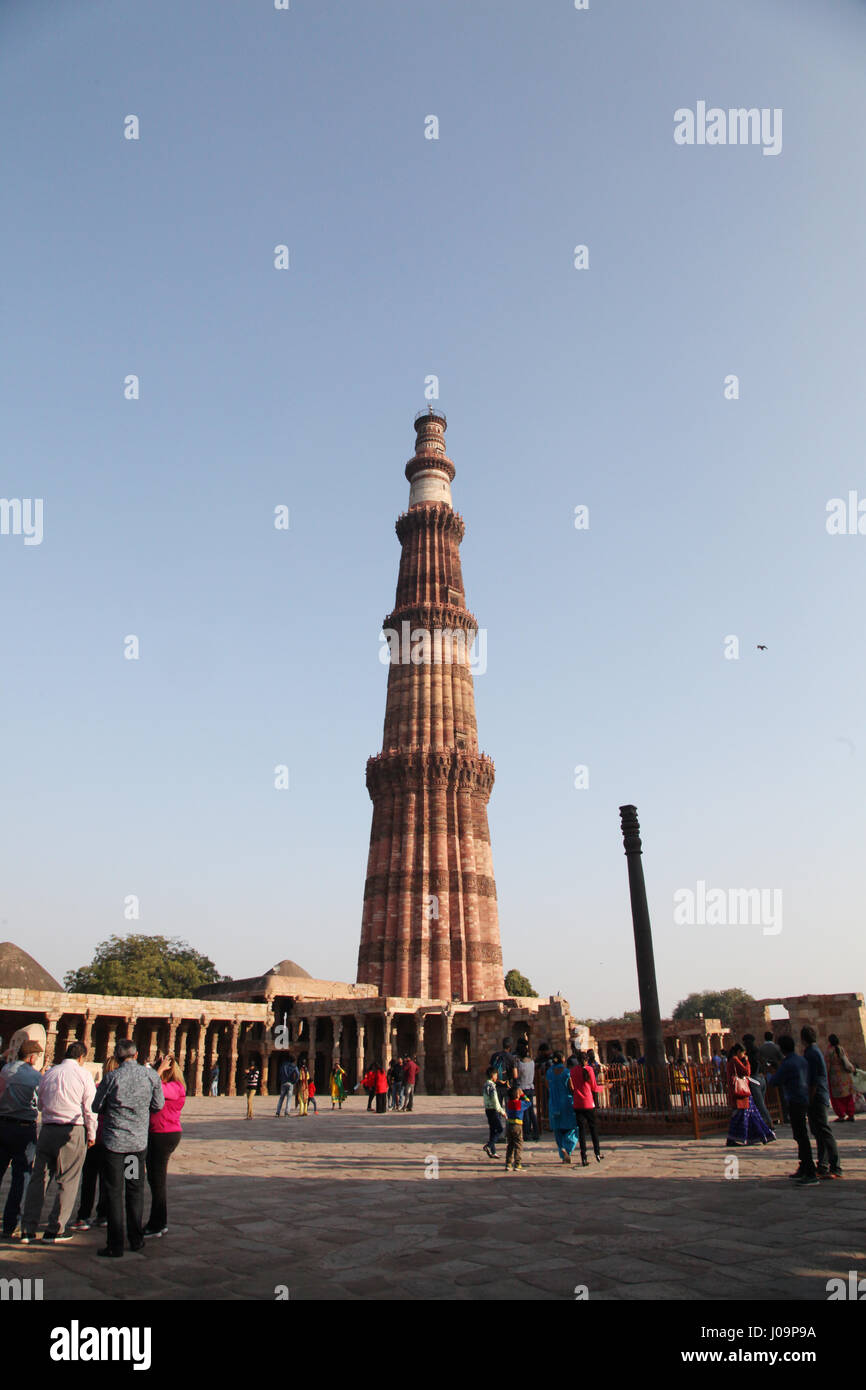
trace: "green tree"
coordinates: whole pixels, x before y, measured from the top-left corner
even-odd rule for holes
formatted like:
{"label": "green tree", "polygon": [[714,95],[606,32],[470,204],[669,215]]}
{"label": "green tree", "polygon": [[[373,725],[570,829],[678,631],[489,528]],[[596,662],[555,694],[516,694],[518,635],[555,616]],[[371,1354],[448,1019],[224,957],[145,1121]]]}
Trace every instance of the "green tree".
{"label": "green tree", "polygon": [[514,997],[539,997],[526,976],[516,969],[512,969],[505,975],[505,988],[508,995]]}
{"label": "green tree", "polygon": [[701,1014],[708,1018],[717,1018],[728,1028],[732,1027],[734,1010],[738,1005],[753,1002],[753,995],[738,987],[719,991],[707,991],[691,993],[674,1008],[672,1019],[687,1019],[694,1018]]}
{"label": "green tree", "polygon": [[197,987],[231,978],[219,974],[212,962],[179,938],[131,934],[125,937],[114,936],[99,945],[91,963],[64,975],[64,985],[69,992],[167,998],[188,998]]}

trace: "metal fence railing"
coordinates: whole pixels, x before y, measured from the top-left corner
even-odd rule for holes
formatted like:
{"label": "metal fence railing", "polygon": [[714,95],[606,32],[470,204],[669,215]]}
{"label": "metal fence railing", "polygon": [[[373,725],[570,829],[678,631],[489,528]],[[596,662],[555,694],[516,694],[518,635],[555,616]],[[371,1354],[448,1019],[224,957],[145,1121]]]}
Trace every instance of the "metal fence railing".
{"label": "metal fence railing", "polygon": [[[727,1128],[730,1117],[725,1074],[717,1070],[712,1062],[696,1063],[671,1063],[656,1069],[637,1064],[603,1066],[598,1080],[599,1092],[596,1099],[600,1129],[650,1133],[691,1132],[695,1138]],[[543,1067],[536,1068],[536,1105],[541,1122],[547,1128],[547,1086]]]}

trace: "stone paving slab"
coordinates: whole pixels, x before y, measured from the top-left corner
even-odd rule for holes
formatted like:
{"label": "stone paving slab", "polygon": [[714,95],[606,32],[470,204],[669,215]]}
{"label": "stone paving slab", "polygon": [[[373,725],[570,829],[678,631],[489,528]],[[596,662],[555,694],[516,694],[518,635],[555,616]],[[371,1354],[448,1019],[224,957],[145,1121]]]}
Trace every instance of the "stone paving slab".
{"label": "stone paving slab", "polygon": [[353,1099],[340,1111],[276,1121],[270,1101],[259,1100],[254,1121],[245,1121],[245,1100],[194,1098],[184,1109],[184,1137],[169,1170],[169,1234],[118,1262],[96,1258],[105,1231],[94,1229],[62,1247],[0,1245],[1,1275],[43,1277],[45,1299],[274,1300],[276,1287],[286,1285],[293,1300],[574,1300],[575,1285],[587,1285],[590,1300],[826,1299],[826,1279],[866,1269],[866,1120],[837,1132],[845,1180],[799,1190],[786,1178],[796,1162],[789,1130],[767,1148],[737,1152],[740,1177],[727,1179],[724,1135],[697,1142],[685,1139],[603,1138],[604,1163],[561,1165],[550,1137],[528,1147],[525,1170],[510,1174],[481,1152],[486,1128],[479,1099],[419,1097],[413,1114],[377,1116]]}

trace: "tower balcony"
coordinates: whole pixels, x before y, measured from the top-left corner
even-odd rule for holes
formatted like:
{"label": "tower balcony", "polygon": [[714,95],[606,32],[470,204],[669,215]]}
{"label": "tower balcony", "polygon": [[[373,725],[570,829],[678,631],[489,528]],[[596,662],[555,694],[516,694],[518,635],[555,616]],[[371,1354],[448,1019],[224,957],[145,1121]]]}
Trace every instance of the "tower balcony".
{"label": "tower balcony", "polygon": [[494,762],[484,753],[472,753],[452,748],[437,748],[429,746],[417,746],[406,749],[390,749],[367,759],[366,784],[372,800],[384,791],[404,790],[415,791],[440,786],[480,793],[486,801],[491,793],[495,778]]}

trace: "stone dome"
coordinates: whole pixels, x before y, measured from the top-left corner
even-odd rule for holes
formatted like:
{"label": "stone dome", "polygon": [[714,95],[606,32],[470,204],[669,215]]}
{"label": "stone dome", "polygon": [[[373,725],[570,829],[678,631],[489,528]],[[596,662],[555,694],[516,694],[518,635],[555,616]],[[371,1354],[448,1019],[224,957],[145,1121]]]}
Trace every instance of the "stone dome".
{"label": "stone dome", "polygon": [[290,959],[286,959],[281,961],[267,973],[273,975],[295,978],[311,979],[313,978],[308,972]]}
{"label": "stone dome", "polygon": [[26,952],[11,942],[0,943],[0,988],[13,988],[43,991],[63,992],[63,988],[43,967]]}

